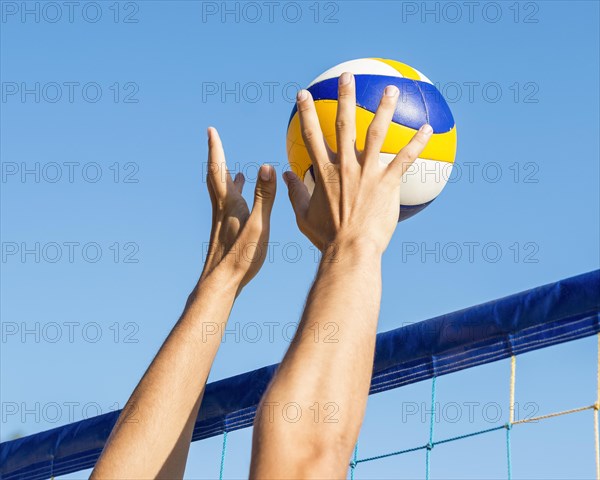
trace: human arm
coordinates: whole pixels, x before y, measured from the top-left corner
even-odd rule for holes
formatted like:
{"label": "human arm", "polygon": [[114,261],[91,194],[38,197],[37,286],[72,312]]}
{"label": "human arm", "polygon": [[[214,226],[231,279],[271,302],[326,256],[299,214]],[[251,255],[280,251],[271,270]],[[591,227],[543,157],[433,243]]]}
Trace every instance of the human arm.
{"label": "human arm", "polygon": [[[133,392],[116,423],[92,474],[91,479],[116,479],[183,478],[193,428],[212,364],[221,342],[221,336],[238,292],[257,274],[264,261],[266,248],[246,248],[247,245],[266,245],[269,237],[270,217],[275,195],[276,183],[273,167],[262,166],[255,191],[254,205],[251,213],[242,196],[244,178],[239,174],[233,180],[227,170],[222,144],[216,130],[209,129],[209,151],[207,184],[213,208],[211,235],[208,254],[200,279],[191,293],[181,316]],[[220,331],[218,335],[206,335],[216,328]],[[243,249],[244,255],[236,254]]]}
{"label": "human arm", "polygon": [[[398,99],[398,88],[388,87],[368,132],[364,152],[355,150],[355,87],[352,75],[346,73],[340,77],[336,125],[337,153],[330,152],[324,140],[311,96],[306,90],[298,94],[298,108],[304,141],[311,157],[315,174],[315,189],[311,197],[302,181],[289,171],[284,176],[300,230],[324,253],[296,334],[274,378],[261,402],[255,421],[250,478],[344,478],[364,415],[371,376],[381,292],[381,257],[396,227],[399,214],[401,177],[425,146],[431,134],[431,127],[425,125],[388,166],[379,162],[379,154]],[[283,409],[298,404],[301,416],[290,421]],[[332,324],[336,335],[326,342],[322,333]]]}

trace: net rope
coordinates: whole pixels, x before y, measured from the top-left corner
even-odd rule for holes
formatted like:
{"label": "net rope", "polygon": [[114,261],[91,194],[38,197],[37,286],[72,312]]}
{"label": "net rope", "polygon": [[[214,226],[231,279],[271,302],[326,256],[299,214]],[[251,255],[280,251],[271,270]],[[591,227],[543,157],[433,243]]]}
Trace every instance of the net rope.
{"label": "net rope", "polygon": [[512,465],[511,438],[513,426],[531,423],[590,410],[593,410],[596,480],[600,480],[600,457],[599,416],[598,411],[600,407],[600,334],[597,335],[596,398],[594,404],[546,414],[530,418],[515,420],[515,414],[516,355],[511,356],[510,365],[509,400],[509,417],[506,424],[453,437],[434,441],[434,428],[436,412],[435,408],[436,402],[436,376],[432,377],[431,400],[431,418],[429,426],[429,440],[427,444],[364,458],[358,458],[358,443],[355,448],[352,461],[350,463],[350,478],[354,480],[357,468],[359,464],[410,453],[421,450],[425,450],[425,479],[430,480],[432,451],[435,446],[449,443],[501,430],[506,430],[506,444],[507,476],[508,480],[512,480]]}
{"label": "net rope", "polygon": [[225,461],[227,446],[227,437],[228,433],[226,430],[223,434],[223,439],[221,457],[220,467],[219,474],[219,480],[223,480]]}

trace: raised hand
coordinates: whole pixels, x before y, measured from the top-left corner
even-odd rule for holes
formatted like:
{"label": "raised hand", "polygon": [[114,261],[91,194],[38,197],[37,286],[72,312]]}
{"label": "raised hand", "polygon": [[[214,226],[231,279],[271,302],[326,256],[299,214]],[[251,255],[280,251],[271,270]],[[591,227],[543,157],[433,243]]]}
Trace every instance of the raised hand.
{"label": "raised hand", "polygon": [[364,243],[373,247],[381,254],[387,246],[395,229],[399,217],[401,177],[425,147],[432,133],[432,127],[425,124],[387,166],[379,161],[379,154],[395,110],[399,95],[398,87],[390,86],[386,88],[374,118],[368,129],[364,151],[360,152],[355,149],[356,132],[355,121],[355,83],[352,73],[345,73],[340,76],[336,125],[337,153],[333,153],[328,147],[323,136],[311,94],[304,89],[298,93],[297,102],[303,138],[311,159],[315,176],[315,187],[312,197],[303,182],[291,171],[283,173],[299,229],[322,251],[348,243]]}
{"label": "raised hand", "polygon": [[209,146],[207,184],[212,206],[212,224],[209,249],[201,278],[204,278],[219,265],[240,280],[240,289],[245,285],[257,274],[264,262],[267,251],[270,228],[270,217],[276,193],[276,180],[274,170],[271,166],[265,164],[260,168],[254,196],[254,203],[251,213],[242,195],[245,179],[242,173],[238,173],[233,180],[227,168],[223,146],[217,131],[211,127],[208,131],[208,142]]}
{"label": "raised hand", "polygon": [[[265,164],[261,167],[255,193],[254,205],[251,212],[242,196],[244,178],[239,174],[234,181],[228,172],[222,145],[216,129],[208,130],[209,147],[207,184],[213,208],[211,238],[211,243],[201,278],[188,298],[184,311],[131,395],[108,440],[91,476],[92,479],[122,478],[183,478],[193,430],[203,396],[206,383],[234,302],[242,287],[254,277],[264,262],[269,234],[269,222],[276,191],[276,181],[273,169]],[[128,412],[135,412],[135,421],[130,421]]]}

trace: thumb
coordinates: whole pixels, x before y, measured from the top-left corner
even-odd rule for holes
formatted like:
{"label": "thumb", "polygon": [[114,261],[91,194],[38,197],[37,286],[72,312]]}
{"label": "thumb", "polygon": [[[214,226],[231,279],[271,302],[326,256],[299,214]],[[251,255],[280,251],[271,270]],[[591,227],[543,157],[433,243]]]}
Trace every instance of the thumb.
{"label": "thumb", "polygon": [[259,169],[256,187],[255,186],[254,203],[251,214],[252,218],[259,215],[264,222],[268,222],[270,217],[276,194],[276,176],[273,167],[267,164],[263,164]]}
{"label": "thumb", "polygon": [[308,207],[310,200],[310,196],[307,187],[301,179],[292,171],[285,171],[283,177],[288,189],[288,195],[297,219],[298,220],[304,217],[304,215]]}

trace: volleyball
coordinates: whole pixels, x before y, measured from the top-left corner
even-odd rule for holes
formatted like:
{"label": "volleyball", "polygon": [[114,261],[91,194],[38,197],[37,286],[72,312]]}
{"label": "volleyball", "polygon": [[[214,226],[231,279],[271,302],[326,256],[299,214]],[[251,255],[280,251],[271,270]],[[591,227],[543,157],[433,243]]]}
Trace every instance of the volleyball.
{"label": "volleyball", "polygon": [[[421,126],[426,123],[432,125],[433,133],[426,148],[402,178],[399,221],[409,218],[426,207],[440,194],[450,176],[456,153],[457,139],[455,121],[447,103],[432,81],[416,69],[398,61],[379,58],[364,58],[349,61],[336,65],[314,79],[307,88],[312,94],[324,137],[330,149],[336,153],[335,121],[337,108],[338,76],[347,71],[354,74],[356,87],[356,146],[359,151],[363,149],[368,127],[373,119],[385,87],[389,85],[396,85],[400,92],[398,103],[380,154],[380,161],[387,165],[407,143]],[[314,187],[314,179],[310,157],[302,139],[299,117],[295,106],[288,122],[286,146],[290,167],[304,182],[312,194]]]}

